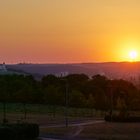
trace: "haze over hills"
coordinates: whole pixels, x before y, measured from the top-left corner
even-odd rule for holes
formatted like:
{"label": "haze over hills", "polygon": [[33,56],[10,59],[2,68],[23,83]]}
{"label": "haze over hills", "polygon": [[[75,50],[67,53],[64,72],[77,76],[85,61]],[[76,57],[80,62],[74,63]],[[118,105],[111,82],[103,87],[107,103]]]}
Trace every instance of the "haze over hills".
{"label": "haze over hills", "polygon": [[94,75],[99,74],[107,76],[109,78],[115,78],[120,79],[118,78],[129,79],[134,78],[138,79],[140,76],[140,62],[108,62],[104,63],[84,63],[66,64],[21,64],[7,65],[6,64],[7,68],[12,69],[19,71],[23,71],[27,73],[31,74],[39,78],[40,76],[40,79],[43,75],[52,74],[59,76],[63,73],[73,74],[74,73],[84,73],[88,75],[90,77]]}

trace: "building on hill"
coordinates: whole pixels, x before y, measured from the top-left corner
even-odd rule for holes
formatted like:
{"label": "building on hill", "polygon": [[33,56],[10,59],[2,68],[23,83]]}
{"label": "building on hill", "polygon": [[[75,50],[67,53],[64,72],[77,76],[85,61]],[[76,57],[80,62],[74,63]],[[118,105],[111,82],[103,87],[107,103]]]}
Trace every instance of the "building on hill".
{"label": "building on hill", "polygon": [[0,72],[7,72],[7,67],[6,69],[5,63],[1,64],[0,65]]}
{"label": "building on hill", "polygon": [[0,63],[0,75],[11,75],[15,74],[20,75],[26,75],[28,74],[17,70],[7,68],[5,64],[6,63],[2,63],[1,65]]}

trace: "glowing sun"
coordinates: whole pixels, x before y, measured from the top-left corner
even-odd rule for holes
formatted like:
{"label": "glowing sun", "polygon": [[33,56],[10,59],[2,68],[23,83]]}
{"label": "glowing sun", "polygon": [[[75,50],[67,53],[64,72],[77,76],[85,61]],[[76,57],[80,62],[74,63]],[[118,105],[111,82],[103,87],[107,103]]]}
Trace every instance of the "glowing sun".
{"label": "glowing sun", "polygon": [[136,60],[138,56],[138,52],[135,50],[133,50],[129,52],[129,57],[131,61],[136,61]]}

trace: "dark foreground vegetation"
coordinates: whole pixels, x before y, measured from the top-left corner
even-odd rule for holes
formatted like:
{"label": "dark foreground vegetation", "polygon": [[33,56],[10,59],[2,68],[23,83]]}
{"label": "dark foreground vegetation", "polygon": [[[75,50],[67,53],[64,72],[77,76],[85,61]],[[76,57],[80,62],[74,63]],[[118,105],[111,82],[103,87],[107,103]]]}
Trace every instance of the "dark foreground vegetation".
{"label": "dark foreground vegetation", "polygon": [[0,127],[0,139],[5,140],[33,140],[39,136],[39,126],[36,124],[1,124]]}
{"label": "dark foreground vegetation", "polygon": [[[114,114],[121,119],[118,122],[125,121],[130,115],[132,119],[137,120],[136,116],[131,116],[133,114],[129,114],[130,111],[140,111],[140,87],[137,87],[130,82],[121,79],[117,79],[111,80],[104,76],[96,75],[91,78],[84,74],[72,74],[64,77],[57,77],[53,75],[48,75],[43,77],[41,81],[34,80],[34,77],[27,75],[0,75],[0,101],[4,107],[2,108],[3,114],[3,118],[4,128],[1,124],[0,129],[0,137],[4,139],[3,135],[7,137],[6,140],[11,137],[13,137],[13,140],[22,139],[33,138],[37,137],[39,132],[37,125],[28,124],[24,124],[10,125],[6,122],[8,121],[6,116],[7,110],[7,105],[10,103],[22,104],[24,112],[24,120],[27,116],[27,110],[28,104],[38,104],[52,107],[54,117],[58,106],[60,107],[75,108],[84,108],[97,111],[99,110],[108,114],[108,118],[104,118],[108,121],[117,119],[112,117]],[[68,114],[64,108],[66,118]],[[129,120],[130,122],[133,120]]]}
{"label": "dark foreground vegetation", "polygon": [[136,116],[129,116],[123,117],[125,116],[120,116],[116,115],[118,116],[114,115],[112,116],[106,115],[105,118],[106,121],[111,122],[140,122],[140,117]]}

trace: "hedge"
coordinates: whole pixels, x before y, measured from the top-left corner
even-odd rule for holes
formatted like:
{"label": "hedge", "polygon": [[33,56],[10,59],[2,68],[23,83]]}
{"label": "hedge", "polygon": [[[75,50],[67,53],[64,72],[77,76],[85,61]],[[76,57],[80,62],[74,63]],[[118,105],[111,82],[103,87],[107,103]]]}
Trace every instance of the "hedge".
{"label": "hedge", "polygon": [[125,117],[116,116],[112,116],[112,117],[108,115],[106,115],[104,119],[106,120],[104,121],[115,122],[140,122],[140,117],[131,116]]}
{"label": "hedge", "polygon": [[5,140],[26,140],[31,139],[29,140],[37,138],[39,135],[39,126],[36,124],[28,124],[24,123],[26,124],[12,124],[0,125],[0,139]]}

